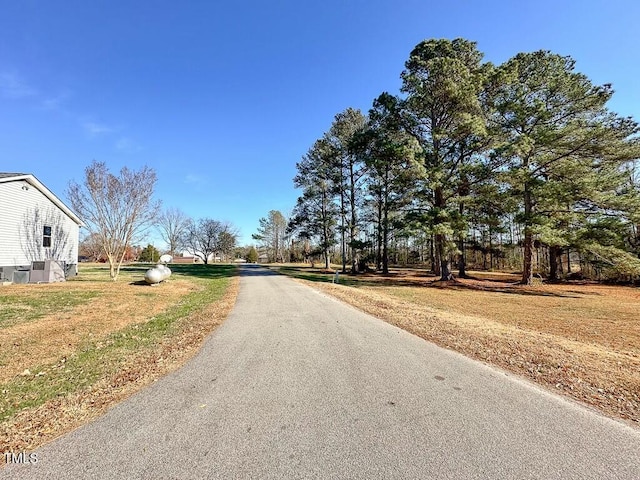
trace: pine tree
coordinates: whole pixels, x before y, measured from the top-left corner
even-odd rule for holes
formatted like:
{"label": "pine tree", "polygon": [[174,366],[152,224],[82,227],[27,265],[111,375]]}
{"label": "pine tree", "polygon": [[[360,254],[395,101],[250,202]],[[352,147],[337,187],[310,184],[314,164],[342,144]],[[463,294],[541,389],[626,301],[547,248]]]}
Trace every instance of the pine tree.
{"label": "pine tree", "polygon": [[451,40],[430,40],[419,43],[413,50],[402,74],[403,85],[402,90],[407,95],[404,105],[406,116],[405,128],[418,142],[422,150],[425,174],[421,182],[422,200],[427,205],[425,218],[429,221],[435,244],[435,253],[439,262],[441,280],[451,279],[451,256],[458,249],[454,241],[465,227],[460,215],[461,197],[465,195],[465,169],[485,147],[486,123],[481,101],[481,93],[490,66],[481,64],[482,55],[476,48],[476,43],[461,39]]}
{"label": "pine tree", "polygon": [[334,192],[332,164],[333,159],[331,146],[324,137],[317,141],[309,151],[296,166],[298,172],[294,179],[294,186],[303,190],[303,194],[298,199],[289,224],[289,231],[298,233],[299,237],[308,239],[317,238],[319,247],[324,259],[326,270],[330,265],[330,248],[335,245],[337,218],[339,213],[338,208],[334,201]]}
{"label": "pine tree", "polygon": [[288,237],[286,230],[287,229],[288,221],[280,211],[275,210],[271,210],[267,217],[259,219],[258,233],[252,235],[252,239],[260,241],[262,246],[266,249],[270,262],[285,262],[285,256],[286,244]]}
{"label": "pine tree", "polygon": [[354,137],[352,148],[364,159],[368,173],[367,183],[371,201],[377,213],[377,241],[378,247],[377,264],[384,274],[389,272],[389,236],[393,226],[392,218],[398,215],[399,210],[411,202],[414,180],[423,176],[423,168],[420,162],[416,161],[416,155],[419,151],[419,147],[413,138],[402,129],[400,100],[387,93],[383,93],[375,101],[369,113],[367,128]]}
{"label": "pine tree", "polygon": [[537,236],[556,249],[567,243],[566,232],[572,223],[571,216],[577,202],[597,204],[597,193],[604,185],[596,183],[589,185],[596,190],[587,191],[583,179],[591,178],[594,172],[602,172],[613,166],[614,170],[637,156],[637,141],[630,139],[638,131],[636,122],[629,119],[620,118],[606,110],[605,105],[613,93],[610,85],[595,86],[585,76],[574,71],[575,63],[572,59],[545,51],[518,54],[499,68],[493,77],[495,124],[500,126],[503,143],[494,153],[503,160],[503,167],[507,173],[504,177],[511,190],[521,198],[520,220],[524,226],[524,251],[522,283],[531,284],[533,275],[532,262],[534,241]]}
{"label": "pine tree", "polygon": [[357,261],[356,244],[359,227],[358,211],[364,195],[363,182],[366,172],[366,166],[360,156],[353,150],[352,145],[355,136],[365,128],[366,119],[359,109],[347,108],[346,110],[336,115],[330,129],[325,137],[331,147],[333,184],[335,188],[335,194],[340,198],[343,273],[346,273],[347,245],[350,251],[351,273],[357,273]]}

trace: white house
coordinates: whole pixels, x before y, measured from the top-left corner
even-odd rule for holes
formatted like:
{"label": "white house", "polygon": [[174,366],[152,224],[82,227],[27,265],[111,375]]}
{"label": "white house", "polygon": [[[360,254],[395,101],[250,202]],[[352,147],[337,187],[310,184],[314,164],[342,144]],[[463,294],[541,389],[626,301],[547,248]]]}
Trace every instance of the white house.
{"label": "white house", "polygon": [[[181,252],[182,258],[187,258],[192,260],[188,263],[204,263],[203,260],[204,254],[199,251],[195,252],[195,253],[189,250],[185,250]],[[212,252],[207,255],[207,260],[209,264],[212,263],[221,262],[221,257]],[[183,261],[176,262],[176,259],[179,259],[181,257],[174,257],[174,262],[179,263],[187,263]]]}
{"label": "white house", "polygon": [[0,173],[0,280],[12,282],[14,271],[28,269],[32,263],[47,260],[56,260],[64,265],[68,274],[77,274],[79,228],[84,224],[66,205],[34,176],[30,174],[10,173]]}

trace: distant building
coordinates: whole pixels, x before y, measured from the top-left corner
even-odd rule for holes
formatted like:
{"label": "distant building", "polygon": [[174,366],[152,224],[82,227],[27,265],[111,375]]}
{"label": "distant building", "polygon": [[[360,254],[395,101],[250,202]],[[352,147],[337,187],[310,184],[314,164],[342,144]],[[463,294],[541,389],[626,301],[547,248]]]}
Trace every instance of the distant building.
{"label": "distant building", "polygon": [[172,262],[172,263],[187,264],[191,264],[196,263],[196,257],[192,256],[174,256]]}
{"label": "distant building", "polygon": [[0,281],[14,281],[14,272],[29,269],[33,262],[42,262],[46,260],[56,260],[65,267],[67,274],[77,274],[79,228],[84,224],[64,203],[34,176],[30,174],[0,172]]}
{"label": "distant building", "polygon": [[[193,263],[201,264],[205,262],[203,260],[204,254],[198,251],[196,253],[186,250],[181,252],[182,258],[189,258],[193,259]],[[209,253],[207,256],[207,263],[211,264],[214,263],[218,263],[222,261],[221,257],[213,253]],[[176,259],[174,258],[174,263],[176,263]],[[178,262],[181,263],[189,263],[187,262]],[[176,257],[177,258],[181,257]]]}

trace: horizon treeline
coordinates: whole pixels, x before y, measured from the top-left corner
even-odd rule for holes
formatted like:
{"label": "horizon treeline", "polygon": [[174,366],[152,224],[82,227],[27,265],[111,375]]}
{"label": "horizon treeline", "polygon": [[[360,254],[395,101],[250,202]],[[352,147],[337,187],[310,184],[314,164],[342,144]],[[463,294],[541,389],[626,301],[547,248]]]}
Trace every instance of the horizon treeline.
{"label": "horizon treeline", "polygon": [[586,76],[576,71],[574,59],[547,51],[519,53],[499,66],[486,62],[474,41],[434,39],[420,42],[411,53],[401,74],[402,86],[399,93],[380,93],[367,114],[351,107],[336,115],[330,129],[321,135],[298,164],[294,184],[302,191],[289,222],[287,234],[307,245],[305,255],[321,255],[328,269],[332,254],[338,253],[344,270],[356,273],[371,265],[385,273],[391,264],[426,264],[443,280],[466,275],[466,268],[499,268],[521,270],[523,284],[530,284],[535,274],[554,280],[573,274],[628,280],[640,276],[640,142],[638,122],[610,111],[606,106],[613,93],[612,85],[594,85]]}

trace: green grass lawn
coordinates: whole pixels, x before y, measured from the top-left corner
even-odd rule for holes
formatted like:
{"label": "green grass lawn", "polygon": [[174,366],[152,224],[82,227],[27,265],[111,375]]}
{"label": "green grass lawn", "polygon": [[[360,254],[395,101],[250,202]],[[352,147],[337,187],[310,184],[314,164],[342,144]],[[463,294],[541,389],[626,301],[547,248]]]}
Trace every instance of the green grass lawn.
{"label": "green grass lawn", "polygon": [[[74,354],[53,364],[42,364],[37,362],[37,354],[29,368],[30,374],[16,377],[0,386],[0,422],[9,420],[18,412],[26,408],[39,406],[52,399],[79,391],[118,371],[124,360],[154,348],[184,327],[190,315],[199,311],[221,299],[229,286],[231,277],[238,274],[234,265],[176,265],[172,267],[174,277],[187,279],[200,287],[197,291],[187,294],[163,312],[141,323],[130,325],[103,338],[97,338],[84,342]],[[15,294],[7,295],[0,292],[2,319],[6,324],[19,322],[27,312],[32,320],[55,308],[71,308],[102,294],[94,282],[110,283],[108,267],[92,266],[82,269],[80,275],[72,282],[90,282],[87,292],[40,291],[34,296],[28,290],[26,295]],[[119,282],[134,282],[141,279],[148,265],[124,267]],[[148,295],[147,291],[142,290],[135,295]]]}
{"label": "green grass lawn", "polygon": [[53,291],[49,291],[42,289],[33,290],[29,292],[24,291],[19,294],[8,294],[4,293],[4,289],[0,289],[0,329],[35,320],[49,314],[53,311],[68,311],[81,304],[86,303],[101,294],[98,290],[75,291],[67,291],[61,290]]}

